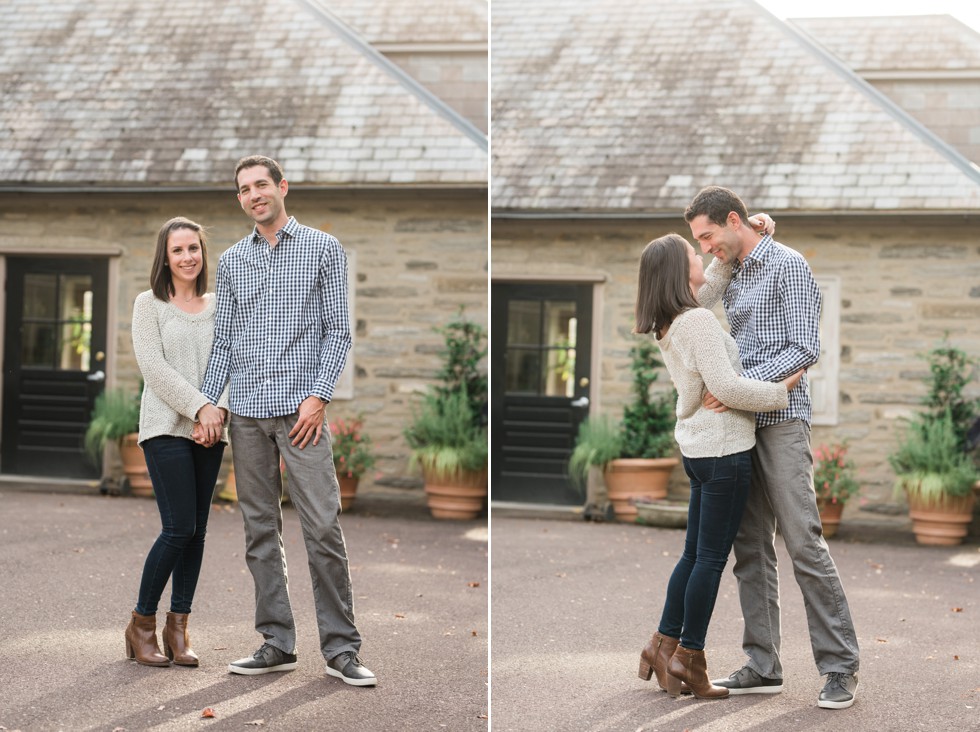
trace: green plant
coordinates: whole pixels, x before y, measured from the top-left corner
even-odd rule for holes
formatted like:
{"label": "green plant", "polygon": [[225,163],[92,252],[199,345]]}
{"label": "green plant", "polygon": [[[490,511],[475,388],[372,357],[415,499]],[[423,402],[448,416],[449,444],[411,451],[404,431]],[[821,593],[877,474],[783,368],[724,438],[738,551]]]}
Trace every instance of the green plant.
{"label": "green plant", "polygon": [[363,433],[363,417],[359,415],[351,420],[339,419],[330,423],[334,467],[338,475],[355,478],[359,478],[366,472],[373,467],[376,461],[371,438]]}
{"label": "green plant", "polygon": [[488,397],[487,375],[480,370],[480,363],[486,354],[485,331],[481,326],[465,319],[461,308],[457,317],[439,331],[446,341],[442,353],[444,362],[439,374],[440,383],[430,387],[424,397],[420,407],[414,410],[411,423],[404,429],[404,435],[412,451],[411,466],[422,468],[427,474],[444,478],[458,476],[465,471],[481,471],[486,467],[488,455],[486,416]]}
{"label": "green plant", "polygon": [[138,398],[121,389],[107,389],[96,398],[90,421],[84,437],[84,448],[89,457],[97,464],[101,463],[103,449],[107,441],[117,441],[126,435],[139,431],[140,404]]}
{"label": "green plant", "polygon": [[574,448],[569,461],[569,474],[574,484],[579,487],[585,486],[590,467],[602,467],[611,460],[620,457],[622,450],[620,430],[607,416],[598,415],[585,420],[579,425]]}
{"label": "green plant", "polygon": [[412,423],[404,432],[407,441],[412,450],[411,467],[419,466],[427,474],[444,478],[459,476],[463,471],[480,471],[486,466],[488,453],[486,428],[475,424],[470,398],[465,388],[444,394],[427,393],[420,409],[415,412]]}
{"label": "green plant", "polygon": [[847,500],[858,493],[860,488],[854,474],[855,467],[853,461],[847,458],[848,446],[845,442],[840,444],[820,445],[814,451],[814,486],[818,502],[837,503],[845,504]]}
{"label": "green plant", "polygon": [[950,415],[957,445],[965,452],[968,448],[967,434],[980,408],[980,399],[966,399],[963,395],[964,388],[970,381],[977,362],[963,351],[952,346],[944,336],[943,342],[937,347],[931,350],[925,357],[929,364],[931,376],[929,393],[924,402],[930,409],[927,419],[939,419],[947,409]]}
{"label": "green plant", "polygon": [[950,409],[945,409],[940,416],[925,415],[909,421],[904,437],[895,453],[889,456],[889,461],[896,474],[895,492],[900,495],[904,490],[910,496],[918,496],[924,499],[938,499],[945,495],[960,497],[968,495],[977,479],[977,471],[970,456],[961,449],[954,421]]}
{"label": "green plant", "polygon": [[657,348],[651,340],[645,338],[630,349],[633,400],[624,407],[621,425],[621,458],[661,458],[670,456],[675,448],[673,433],[676,419],[674,410],[675,396],[669,393],[654,397],[651,390],[659,375],[658,371],[664,365],[656,356]]}

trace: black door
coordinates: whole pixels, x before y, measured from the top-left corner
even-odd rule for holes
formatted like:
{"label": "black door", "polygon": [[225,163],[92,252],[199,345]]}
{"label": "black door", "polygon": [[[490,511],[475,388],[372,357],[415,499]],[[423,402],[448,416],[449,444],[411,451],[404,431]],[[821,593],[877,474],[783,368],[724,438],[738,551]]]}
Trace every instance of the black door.
{"label": "black door", "polygon": [[85,478],[97,477],[97,470],[83,451],[83,439],[95,398],[104,389],[108,266],[107,259],[7,257],[2,438],[0,442],[0,471],[7,474]]}
{"label": "black door", "polygon": [[495,284],[492,289],[492,464],[491,497],[495,500],[567,505],[582,504],[585,497],[572,486],[566,469],[579,423],[588,415],[591,341],[592,285],[565,284],[508,284]]}

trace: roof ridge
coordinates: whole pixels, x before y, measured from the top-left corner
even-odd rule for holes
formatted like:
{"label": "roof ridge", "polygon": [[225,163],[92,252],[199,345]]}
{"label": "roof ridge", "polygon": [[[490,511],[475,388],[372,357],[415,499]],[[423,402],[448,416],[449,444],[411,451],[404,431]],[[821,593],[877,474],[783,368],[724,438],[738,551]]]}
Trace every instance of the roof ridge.
{"label": "roof ridge", "polygon": [[372,62],[388,74],[396,79],[399,83],[480,147],[483,152],[488,152],[488,137],[467,119],[453,109],[377,50],[358,32],[348,25],[329,9],[322,0],[298,0],[306,5],[339,35]]}
{"label": "roof ridge", "polygon": [[918,121],[885,95],[861,77],[839,58],[809,35],[789,22],[784,21],[753,0],[745,0],[770,16],[782,29],[827,66],[863,94],[911,132],[933,148],[980,186],[980,168],[939,137],[927,127]]}

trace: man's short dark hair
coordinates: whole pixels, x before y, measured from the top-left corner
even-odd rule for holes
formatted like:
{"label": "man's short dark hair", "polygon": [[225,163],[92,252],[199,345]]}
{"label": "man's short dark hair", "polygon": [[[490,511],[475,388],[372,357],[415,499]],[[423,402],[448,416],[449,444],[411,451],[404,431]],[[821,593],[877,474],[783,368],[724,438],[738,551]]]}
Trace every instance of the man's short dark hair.
{"label": "man's short dark hair", "polygon": [[266,156],[258,155],[252,155],[241,158],[236,165],[234,182],[236,193],[238,190],[238,175],[241,170],[257,166],[262,166],[267,169],[275,185],[278,186],[285,176],[282,168],[278,162]]}
{"label": "man's short dark hair", "polygon": [[689,223],[695,218],[705,214],[710,222],[723,227],[726,223],[729,213],[733,211],[737,213],[744,224],[748,224],[748,216],[746,207],[737,194],[726,188],[718,186],[709,186],[702,189],[694,198],[685,211],[685,220]]}

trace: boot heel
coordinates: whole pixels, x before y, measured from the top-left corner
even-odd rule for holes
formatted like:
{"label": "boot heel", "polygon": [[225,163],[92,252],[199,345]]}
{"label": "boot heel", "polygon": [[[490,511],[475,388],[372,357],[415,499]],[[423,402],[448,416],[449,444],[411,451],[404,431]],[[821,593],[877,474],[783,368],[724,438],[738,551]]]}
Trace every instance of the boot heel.
{"label": "boot heel", "polygon": [[665,673],[664,683],[663,688],[670,696],[676,698],[681,695],[682,680],[668,673]]}
{"label": "boot heel", "polygon": [[638,674],[639,678],[645,681],[649,681],[652,677],[653,671],[652,667],[644,660],[641,657]]}
{"label": "boot heel", "polygon": [[126,651],[126,655],[127,659],[135,659],[135,653],[132,645],[128,637],[125,640]]}
{"label": "boot heel", "polygon": [[174,654],[169,644],[166,639],[164,639],[163,646],[163,651],[165,656],[172,662],[174,658]]}

